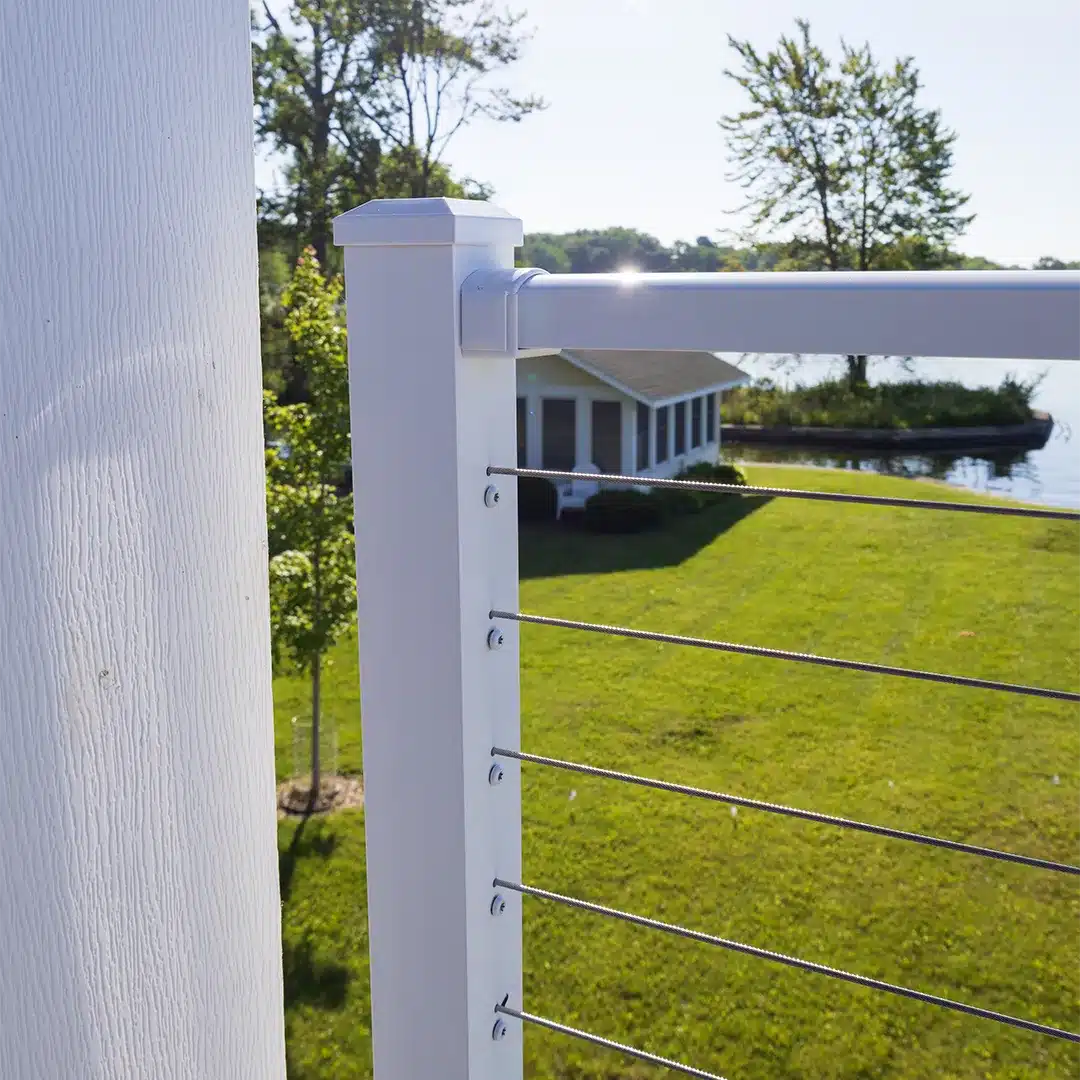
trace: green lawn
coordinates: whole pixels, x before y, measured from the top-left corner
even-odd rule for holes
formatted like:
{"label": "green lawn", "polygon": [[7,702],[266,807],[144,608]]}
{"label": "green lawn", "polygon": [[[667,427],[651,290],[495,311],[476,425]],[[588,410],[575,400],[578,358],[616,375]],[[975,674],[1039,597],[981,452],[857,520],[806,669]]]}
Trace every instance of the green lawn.
{"label": "green lawn", "polygon": [[[1080,860],[1080,710],[1073,705],[530,626],[522,627],[523,749],[1072,862]],[[1080,884],[1076,878],[829,828],[526,765],[524,769],[524,875],[526,882],[1079,1031]],[[653,535],[609,537],[541,530],[522,534],[522,610],[1072,689],[1080,688],[1080,527],[1073,524],[786,501],[733,501]],[[525,1005],[533,1011],[743,1080],[822,1077],[1071,1078],[1080,1070],[1078,1047],[527,898],[525,905]],[[370,1076],[362,812],[348,812],[281,829],[290,1076],[295,1080]],[[556,1035],[527,1030],[526,1075],[564,1080],[639,1080],[664,1074]],[[342,768],[360,769],[356,644],[337,650],[325,697],[341,723]],[[751,483],[921,496],[926,485],[851,474],[755,466]],[[290,718],[303,710],[303,683],[277,681],[278,746],[291,758]],[[968,494],[935,487],[935,497],[970,499]]]}

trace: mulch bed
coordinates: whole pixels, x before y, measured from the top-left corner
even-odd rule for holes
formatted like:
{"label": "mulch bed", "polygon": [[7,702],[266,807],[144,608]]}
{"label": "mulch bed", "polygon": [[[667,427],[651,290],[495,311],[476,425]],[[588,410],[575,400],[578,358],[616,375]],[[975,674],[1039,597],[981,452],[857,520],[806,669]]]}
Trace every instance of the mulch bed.
{"label": "mulch bed", "polygon": [[321,779],[319,794],[314,806],[311,805],[311,786],[310,777],[297,777],[278,785],[278,818],[292,816],[306,816],[312,813],[325,813],[349,807],[363,806],[363,784],[361,778],[354,776],[324,775]]}

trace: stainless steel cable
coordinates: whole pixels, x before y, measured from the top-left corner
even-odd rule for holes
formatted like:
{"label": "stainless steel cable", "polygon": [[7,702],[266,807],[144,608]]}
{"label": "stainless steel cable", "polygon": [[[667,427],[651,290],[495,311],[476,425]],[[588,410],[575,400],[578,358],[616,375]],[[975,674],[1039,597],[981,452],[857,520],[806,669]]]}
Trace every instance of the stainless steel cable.
{"label": "stainless steel cable", "polygon": [[1023,855],[889,827],[876,825],[845,818],[754,799],[543,756],[496,747],[490,753],[495,756],[543,765],[600,778],[615,780],[639,786],[766,812],[926,845],[1073,875],[1080,875],[1080,866]]}
{"label": "stainless steel cable", "polygon": [[809,961],[789,955],[708,934],[535,887],[496,878],[492,886],[559,903],[578,909],[618,919],[636,925],[792,967],[974,1016],[1080,1044],[1080,1034],[1052,1026],[997,1012]]}
{"label": "stainless steel cable", "polygon": [[701,481],[677,480],[618,474],[597,474],[535,469],[489,466],[486,474],[561,480],[586,481],[599,483],[642,486],[658,488],[727,492],[743,496],[763,496],[817,501],[849,503],[1033,518],[1080,521],[1080,512],[1015,506],[876,496],[747,485],[735,485]]}
{"label": "stainless steel cable", "polygon": [[629,638],[702,648],[729,653],[779,659],[828,667],[852,670],[1065,701],[1080,703],[1080,693],[906,668],[785,650],[678,635],[515,612],[493,610],[488,613],[490,618],[599,633]]}
{"label": "stainless steel cable", "polygon": [[575,1028],[532,1014],[503,1005],[497,1005],[495,1012],[560,1033],[572,1036],[607,1049],[613,1050],[642,1061],[703,1080],[724,1080],[722,1076],[702,1070]]}

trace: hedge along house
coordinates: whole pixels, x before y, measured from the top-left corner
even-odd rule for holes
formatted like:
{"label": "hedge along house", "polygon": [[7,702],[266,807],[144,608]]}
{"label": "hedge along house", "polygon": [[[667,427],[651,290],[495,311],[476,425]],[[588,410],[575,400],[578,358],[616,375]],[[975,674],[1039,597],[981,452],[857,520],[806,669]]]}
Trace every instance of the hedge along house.
{"label": "hedge along house", "polygon": [[[751,376],[710,352],[607,351],[567,350],[522,353],[517,360],[517,453],[518,467],[669,478],[695,462],[716,460],[720,450],[719,411],[722,391],[748,383]],[[580,508],[598,486],[592,481],[562,481],[557,484],[557,514],[568,508]]]}

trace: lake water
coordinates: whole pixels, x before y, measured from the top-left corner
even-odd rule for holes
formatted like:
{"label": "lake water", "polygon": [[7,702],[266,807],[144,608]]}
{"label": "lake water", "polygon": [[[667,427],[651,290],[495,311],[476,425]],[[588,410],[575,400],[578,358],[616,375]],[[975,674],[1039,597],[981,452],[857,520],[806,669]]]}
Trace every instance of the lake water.
{"label": "lake water", "polygon": [[[728,455],[741,461],[780,461],[867,470],[901,476],[935,478],[971,490],[1009,496],[1044,505],[1080,509],[1080,362],[1011,360],[919,360],[910,376],[894,361],[877,361],[871,368],[871,381],[916,377],[929,380],[954,380],[970,386],[998,385],[1008,373],[1025,380],[1043,376],[1033,403],[1035,408],[1050,413],[1056,423],[1050,439],[1041,450],[1004,449],[990,453],[961,454],[944,452],[896,455],[782,447],[724,445]],[[789,371],[775,371],[772,357],[730,357],[731,361],[756,377],[767,375],[782,384],[811,383],[842,371],[842,363],[828,358],[806,358]]]}

